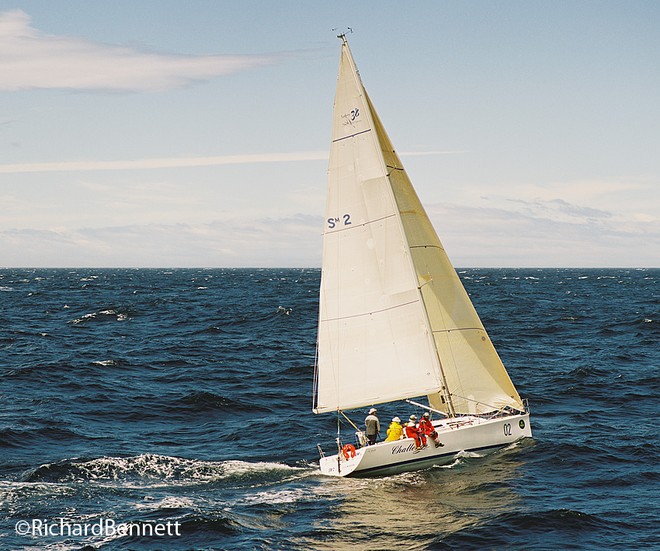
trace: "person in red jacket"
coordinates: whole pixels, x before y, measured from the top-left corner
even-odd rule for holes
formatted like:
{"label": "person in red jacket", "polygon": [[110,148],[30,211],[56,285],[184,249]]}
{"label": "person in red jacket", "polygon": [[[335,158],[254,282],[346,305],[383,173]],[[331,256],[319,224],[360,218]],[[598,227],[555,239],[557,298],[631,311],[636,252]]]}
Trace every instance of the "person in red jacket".
{"label": "person in red jacket", "polygon": [[445,446],[438,440],[438,434],[433,425],[430,418],[430,414],[427,412],[425,412],[422,417],[419,423],[419,430],[424,436],[429,436],[434,443],[436,447],[440,447]]}
{"label": "person in red jacket", "polygon": [[415,441],[416,450],[419,450],[426,446],[426,437],[420,430],[416,425],[416,419],[417,419],[415,415],[411,415],[405,429],[406,436],[409,438],[413,438]]}

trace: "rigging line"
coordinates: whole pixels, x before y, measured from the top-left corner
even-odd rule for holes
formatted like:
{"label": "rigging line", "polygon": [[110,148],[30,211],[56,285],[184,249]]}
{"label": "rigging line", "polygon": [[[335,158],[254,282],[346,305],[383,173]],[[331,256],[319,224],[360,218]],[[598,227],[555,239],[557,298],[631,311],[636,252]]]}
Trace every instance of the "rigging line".
{"label": "rigging line", "polygon": [[[443,399],[447,402],[447,407],[451,417],[455,417],[456,413],[449,388],[445,371],[443,364],[443,358],[441,358],[440,353],[431,322],[426,304],[424,293],[422,291],[423,285],[418,288],[419,297],[424,307],[423,309],[425,313],[427,328],[431,330],[432,349],[437,359],[440,377],[441,377]],[[444,316],[440,310],[440,314],[443,325],[446,325],[444,321]],[[450,350],[453,358],[453,352],[451,348],[451,342],[449,342]],[[408,250],[412,253],[411,249]]]}
{"label": "rigging line", "polygon": [[[436,340],[426,304],[425,294],[422,290],[425,285],[432,282],[432,278],[429,272],[429,280],[417,287],[419,299],[423,306],[423,311],[425,312],[426,326],[431,332],[431,342],[432,352],[437,359],[437,364],[441,381],[441,389],[444,401],[446,401],[451,417],[455,416],[455,409],[451,397],[451,393],[448,385],[447,378]],[[412,259],[412,249],[409,245],[409,252]],[[444,316],[440,314],[442,319],[444,324]],[[413,259],[413,271],[415,269]],[[451,351],[451,342],[450,344],[450,349]]]}
{"label": "rigging line", "polygon": [[337,465],[338,473],[341,473],[341,427],[340,418],[337,414],[337,436],[336,440],[337,446]]}
{"label": "rigging line", "polygon": [[417,303],[419,300],[412,300],[408,302],[395,305],[385,308],[364,313],[347,316],[338,317],[334,318],[328,318],[320,320],[323,322],[329,322],[349,319],[363,317],[368,315],[379,314],[391,310],[412,304]]}
{"label": "rigging line", "polygon": [[371,132],[371,128],[365,130],[339,138],[335,139],[332,143],[336,143],[343,140],[350,138],[369,132]]}
{"label": "rigging line", "polygon": [[350,419],[342,410],[338,410],[338,411],[349,423],[356,431],[361,432],[362,432]]}
{"label": "rigging line", "polygon": [[318,405],[318,395],[319,373],[318,357],[319,351],[319,347],[318,336],[317,338],[314,365],[313,395],[312,400],[313,411],[316,412]]}

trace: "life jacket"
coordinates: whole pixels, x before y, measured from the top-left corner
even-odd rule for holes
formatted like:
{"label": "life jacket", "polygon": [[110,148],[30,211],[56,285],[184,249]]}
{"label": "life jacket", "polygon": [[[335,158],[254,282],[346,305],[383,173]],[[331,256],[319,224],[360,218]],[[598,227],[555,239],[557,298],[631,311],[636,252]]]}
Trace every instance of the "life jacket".
{"label": "life jacket", "polygon": [[415,425],[413,422],[409,422],[406,426],[405,428],[406,436],[410,438],[414,438],[416,439],[418,438],[419,430]]}
{"label": "life jacket", "polygon": [[435,430],[435,429],[430,419],[422,418],[419,423],[419,427],[420,431],[421,432],[426,435],[429,435],[436,431]]}
{"label": "life jacket", "polygon": [[395,441],[401,438],[403,432],[403,428],[400,423],[392,422],[387,430],[387,436],[386,441]]}

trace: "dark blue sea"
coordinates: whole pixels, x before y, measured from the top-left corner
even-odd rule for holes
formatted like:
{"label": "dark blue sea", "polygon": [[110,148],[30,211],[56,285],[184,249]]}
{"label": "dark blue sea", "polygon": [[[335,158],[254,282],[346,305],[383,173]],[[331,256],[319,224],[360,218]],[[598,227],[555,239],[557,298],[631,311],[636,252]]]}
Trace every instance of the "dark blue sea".
{"label": "dark blue sea", "polygon": [[[334,479],[319,476],[317,443],[332,451],[337,417],[310,413],[320,272],[314,269],[60,269],[0,269],[0,550],[67,550],[471,550],[660,549],[660,451],[658,435],[660,344],[660,269],[466,269],[459,272],[520,394],[529,399],[534,437],[489,455],[459,454],[451,465],[384,478]],[[413,413],[401,405],[380,408],[381,419]]]}

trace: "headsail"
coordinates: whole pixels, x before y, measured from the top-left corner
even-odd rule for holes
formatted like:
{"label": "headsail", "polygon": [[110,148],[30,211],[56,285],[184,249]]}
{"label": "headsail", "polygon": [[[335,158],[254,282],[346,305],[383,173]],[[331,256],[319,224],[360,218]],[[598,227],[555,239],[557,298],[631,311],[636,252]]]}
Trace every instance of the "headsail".
{"label": "headsail", "polygon": [[453,412],[443,398],[449,391],[454,412],[483,412],[507,406],[522,410],[522,403],[483,327],[423,208],[363,86],[347,43],[344,37],[334,108],[333,135],[330,156],[320,301],[318,348],[314,409],[317,413],[358,407],[419,396],[426,394],[434,407]]}

